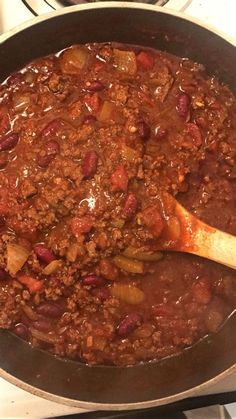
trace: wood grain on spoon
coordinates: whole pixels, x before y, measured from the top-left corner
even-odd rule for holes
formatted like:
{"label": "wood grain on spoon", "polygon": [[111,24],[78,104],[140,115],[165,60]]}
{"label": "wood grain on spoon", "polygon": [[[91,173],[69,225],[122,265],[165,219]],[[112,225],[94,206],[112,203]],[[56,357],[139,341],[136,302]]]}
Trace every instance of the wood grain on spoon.
{"label": "wood grain on spoon", "polygon": [[236,269],[236,237],[212,227],[201,221],[179,204],[177,200],[167,193],[163,193],[161,200],[163,212],[168,224],[169,219],[174,219],[178,220],[179,238],[172,238],[170,233],[168,238],[159,243],[162,249],[179,251],[194,254],[209,259],[227,266]]}

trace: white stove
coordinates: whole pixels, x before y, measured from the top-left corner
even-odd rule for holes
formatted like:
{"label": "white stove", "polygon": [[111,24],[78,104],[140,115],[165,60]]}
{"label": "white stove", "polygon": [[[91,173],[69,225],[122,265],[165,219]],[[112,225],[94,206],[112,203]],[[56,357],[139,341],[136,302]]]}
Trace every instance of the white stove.
{"label": "white stove", "polygon": [[[71,407],[48,401],[28,393],[16,387],[0,378],[0,418],[46,418],[66,415],[85,412],[85,410]],[[236,39],[236,26],[235,22],[236,12],[236,0],[145,0],[143,2],[154,4],[177,11],[181,11],[191,16],[196,17],[219,29],[232,37]],[[67,6],[74,4],[81,4],[91,1],[81,0],[0,0],[0,34],[27,20],[32,19],[36,16]],[[195,395],[212,394],[224,392],[236,391],[236,375],[232,375],[206,391]],[[236,418],[236,404],[231,404],[228,408],[232,418]],[[205,418],[214,416],[206,415]]]}

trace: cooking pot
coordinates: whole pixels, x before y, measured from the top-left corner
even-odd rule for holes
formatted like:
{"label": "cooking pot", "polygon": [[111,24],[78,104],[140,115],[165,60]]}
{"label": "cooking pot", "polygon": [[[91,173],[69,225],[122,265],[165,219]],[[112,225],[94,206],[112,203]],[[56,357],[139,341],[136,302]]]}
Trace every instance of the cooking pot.
{"label": "cooking pot", "polygon": [[[236,371],[236,315],[233,314],[217,334],[205,338],[179,355],[167,358],[159,362],[154,361],[130,367],[88,366],[79,362],[61,359],[41,350],[31,348],[29,345],[7,331],[0,331],[0,358],[1,376],[16,385],[35,394],[57,402],[88,409],[110,410],[115,409],[134,409],[162,405],[197,394],[219,380]],[[191,18],[156,7],[138,4],[110,2],[71,7],[37,18],[0,37],[0,80],[4,80],[11,72],[21,68],[34,59],[57,51],[76,43],[114,41],[157,48],[184,57],[188,57],[204,64],[209,74],[215,74],[236,92],[236,49],[233,41]]]}

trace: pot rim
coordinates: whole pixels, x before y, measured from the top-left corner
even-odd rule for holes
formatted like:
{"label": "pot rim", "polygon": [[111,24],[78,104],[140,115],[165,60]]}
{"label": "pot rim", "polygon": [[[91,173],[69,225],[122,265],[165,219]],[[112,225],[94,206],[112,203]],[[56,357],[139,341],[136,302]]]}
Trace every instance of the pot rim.
{"label": "pot rim", "polygon": [[234,373],[236,373],[236,363],[213,378],[197,386],[171,396],[141,402],[116,404],[102,403],[87,402],[60,396],[44,391],[24,382],[10,374],[1,368],[0,369],[0,377],[6,380],[12,384],[36,396],[41,397],[47,400],[72,407],[80,408],[91,411],[92,410],[119,410],[117,411],[149,408],[170,404],[190,397],[197,397],[202,395],[211,394],[211,392],[200,394],[199,393],[205,390],[209,387],[218,384],[222,380],[228,377]]}
{"label": "pot rim", "polygon": [[[80,408],[88,410],[121,410],[140,409],[163,405],[175,402],[182,399],[189,397],[199,396],[199,392],[203,391],[207,388],[218,383],[223,379],[236,372],[236,363],[218,375],[203,383],[184,391],[174,395],[148,401],[131,403],[117,404],[99,403],[80,401],[76,399],[72,399],[56,395],[37,388],[17,378],[0,368],[0,377],[6,380],[12,384],[32,394],[54,402],[60,403],[68,406]],[[123,8],[132,9],[140,9],[170,15],[190,22],[217,35],[236,47],[236,39],[215,28],[207,23],[202,22],[201,20],[167,8],[163,9],[162,7],[138,3],[118,2],[110,1],[108,2],[103,2],[72,6],[47,13],[31,19],[24,23],[17,26],[0,36],[0,45],[13,36],[30,27],[51,19],[54,17],[81,11],[112,8],[117,9]]]}
{"label": "pot rim", "polygon": [[79,5],[72,6],[53,11],[39,16],[38,17],[34,17],[23,23],[6,32],[0,36],[0,44],[4,43],[8,39],[19,32],[32,26],[55,17],[80,11],[115,8],[119,9],[120,8],[134,9],[149,10],[155,12],[171,15],[190,22],[196,25],[208,30],[213,33],[219,36],[231,44],[236,48],[236,39],[222,31],[219,30],[213,26],[208,24],[197,18],[188,15],[182,12],[178,12],[171,9],[153,5],[138,3],[123,2],[109,1],[102,1],[98,3],[94,3]]}

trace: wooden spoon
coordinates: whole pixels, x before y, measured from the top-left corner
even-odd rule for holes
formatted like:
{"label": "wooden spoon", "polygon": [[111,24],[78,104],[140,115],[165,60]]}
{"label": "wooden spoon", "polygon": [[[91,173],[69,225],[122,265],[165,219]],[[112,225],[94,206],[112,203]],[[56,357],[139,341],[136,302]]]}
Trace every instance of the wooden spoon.
{"label": "wooden spoon", "polygon": [[167,231],[167,238],[160,243],[160,249],[172,250],[194,254],[214,261],[222,264],[234,269],[236,269],[236,237],[212,227],[201,221],[183,207],[177,200],[167,193],[163,193],[161,198],[162,204],[162,208],[167,224],[172,220],[178,223],[179,234],[179,238],[173,236],[169,228],[169,239],[168,236],[168,228]]}

